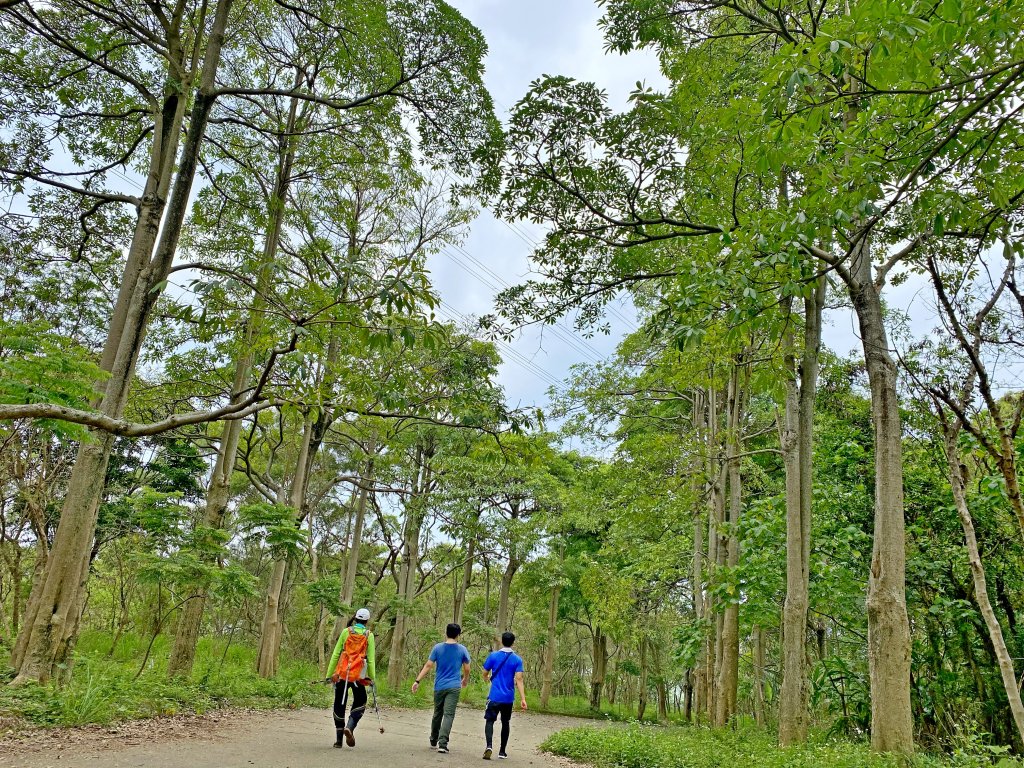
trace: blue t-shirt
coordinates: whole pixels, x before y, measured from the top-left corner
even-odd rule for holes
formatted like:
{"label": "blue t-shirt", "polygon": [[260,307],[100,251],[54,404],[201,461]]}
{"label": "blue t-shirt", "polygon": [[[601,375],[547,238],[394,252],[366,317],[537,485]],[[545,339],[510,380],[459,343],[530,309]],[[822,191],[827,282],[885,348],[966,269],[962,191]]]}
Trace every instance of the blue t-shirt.
{"label": "blue t-shirt", "polygon": [[428,659],[436,664],[434,688],[435,691],[461,687],[462,665],[470,663],[470,655],[468,651],[463,645],[456,643],[438,643],[432,649]]}
{"label": "blue t-shirt", "polygon": [[484,663],[484,669],[489,671],[498,670],[493,672],[489,697],[489,701],[502,704],[514,703],[514,682],[516,673],[524,670],[523,660],[516,654],[510,650],[499,650],[491,653]]}

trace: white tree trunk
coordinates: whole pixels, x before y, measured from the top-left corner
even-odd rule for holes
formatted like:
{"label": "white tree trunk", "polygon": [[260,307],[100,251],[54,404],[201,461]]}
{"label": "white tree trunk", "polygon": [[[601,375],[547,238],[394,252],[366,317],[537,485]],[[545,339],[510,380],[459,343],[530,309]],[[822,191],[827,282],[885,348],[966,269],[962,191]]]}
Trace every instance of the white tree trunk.
{"label": "white tree trunk", "polygon": [[[783,677],[780,695],[779,738],[783,747],[803,743],[807,740],[809,721],[808,703],[809,689],[806,643],[809,602],[809,574],[813,480],[812,468],[814,407],[816,394],[821,338],[821,322],[825,288],[824,278],[819,278],[814,294],[804,301],[804,349],[799,368],[791,355],[788,360],[791,378],[787,380],[784,418],[780,440],[786,475],[786,595],[783,614]],[[787,345],[791,348],[795,345],[790,335]]]}
{"label": "white tree trunk", "polygon": [[[123,413],[149,317],[159,292],[154,290],[168,275],[183,223],[206,126],[215,98],[215,80],[232,0],[219,0],[204,56],[201,83],[194,101],[189,131],[175,176],[175,156],[184,108],[181,98],[174,114],[178,125],[157,125],[147,185],[101,362],[109,374],[98,407],[103,415],[119,418]],[[94,432],[91,441],[82,445],[76,459],[50,556],[30,600],[31,616],[26,614],[14,685],[32,681],[45,682],[60,671],[68,669],[80,619],[78,613],[84,606],[88,567],[113,439],[110,434]],[[174,179],[162,229],[163,203]]]}
{"label": "white tree trunk", "polygon": [[897,388],[897,370],[890,353],[880,294],[873,282],[870,248],[866,238],[858,249],[851,267],[850,293],[858,320],[870,385],[873,432],[875,441],[875,492],[874,537],[867,598],[868,652],[871,699],[871,744],[874,751],[909,755],[914,751],[912,710],[910,693],[911,639],[906,603],[906,558],[902,458],[902,429]]}
{"label": "white tree trunk", "polygon": [[1012,657],[1007,647],[1002,629],[989,598],[986,578],[975,531],[973,517],[967,504],[965,479],[957,447],[959,428],[949,425],[944,428],[944,444],[953,498],[964,532],[969,564],[974,585],[975,598],[985,623],[997,660],[1003,685],[1017,732],[1018,744],[1024,744],[1024,708]]}

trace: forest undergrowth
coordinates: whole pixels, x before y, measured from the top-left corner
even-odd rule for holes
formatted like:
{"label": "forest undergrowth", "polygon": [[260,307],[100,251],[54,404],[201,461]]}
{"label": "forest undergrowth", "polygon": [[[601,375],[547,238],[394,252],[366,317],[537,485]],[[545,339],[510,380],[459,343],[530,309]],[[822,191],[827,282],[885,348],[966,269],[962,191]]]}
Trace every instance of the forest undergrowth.
{"label": "forest undergrowth", "polygon": [[[277,709],[326,708],[331,704],[331,686],[318,683],[321,677],[316,664],[305,660],[283,659],[278,677],[267,679],[258,676],[255,664],[257,651],[253,646],[218,638],[202,638],[198,648],[194,672],[190,678],[167,678],[167,657],[172,638],[162,635],[153,640],[130,632],[121,636],[112,650],[113,635],[106,632],[92,631],[82,634],[71,675],[65,686],[31,684],[15,687],[0,684],[0,736],[12,730],[35,727],[67,727],[110,724],[126,720],[186,714],[203,714],[221,708]],[[634,719],[634,712],[605,703],[601,712],[592,711],[585,697],[553,697],[544,713],[621,722]],[[383,678],[377,685],[381,708],[430,708],[432,696],[427,686],[415,695],[404,685],[392,690]],[[460,706],[482,709],[486,705],[487,685],[475,679],[462,694]],[[0,671],[0,683],[8,683],[12,678],[11,670]]]}
{"label": "forest undergrowth", "polygon": [[552,735],[541,746],[542,750],[580,762],[606,768],[749,768],[896,768],[909,765],[919,768],[980,768],[994,764],[1002,768],[1019,768],[1021,761],[1007,756],[1005,748],[986,746],[976,735],[965,734],[962,744],[948,754],[938,755],[920,752],[908,761],[895,755],[871,753],[868,743],[816,734],[803,746],[786,748],[780,747],[774,732],[749,722],[730,729],[714,729],[698,726],[680,726],[664,727],[632,723],[629,728],[604,728],[582,727],[563,730]]}
{"label": "forest undergrowth", "polygon": [[[204,713],[226,708],[274,709],[327,708],[330,704],[330,686],[314,684],[319,678],[316,663],[300,660],[283,660],[278,677],[264,680],[255,672],[256,649],[246,644],[205,637],[199,644],[193,677],[167,679],[167,649],[172,639],[162,635],[154,639],[130,633],[122,635],[113,649],[111,633],[89,631],[80,640],[71,677],[63,687],[52,685],[0,686],[0,738],[25,728],[106,725],[133,719]],[[872,754],[866,741],[815,733],[805,747],[779,748],[775,731],[744,720],[729,729],[715,729],[673,721],[660,724],[649,718],[640,724],[631,710],[619,710],[605,701],[601,712],[592,711],[585,697],[553,697],[544,713],[580,717],[582,725],[557,732],[542,745],[543,751],[602,768],[715,768],[733,766],[756,768],[894,768],[904,765],[897,756]],[[912,760],[914,768],[1021,768],[1024,763],[1009,756],[1006,748],[986,744],[983,735],[965,731],[960,744],[947,754],[918,753]],[[429,708],[430,696],[427,688],[414,695],[404,686],[391,690],[382,678],[378,688],[382,708]],[[486,685],[475,679],[464,692],[459,706],[482,708],[486,702]],[[626,727],[606,728],[582,723],[586,719],[628,723]]]}
{"label": "forest undergrowth", "polygon": [[290,660],[283,661],[279,675],[272,679],[261,678],[255,671],[255,651],[251,647],[208,638],[200,640],[194,674],[191,678],[167,678],[166,667],[170,638],[161,635],[154,642],[146,659],[150,638],[124,634],[111,652],[112,635],[91,631],[81,637],[70,681],[62,689],[49,685],[0,686],[0,718],[30,726],[77,726],[89,724],[108,724],[123,720],[190,713],[201,714],[224,707],[269,709],[273,708],[326,707],[329,701],[328,687],[309,684],[317,678],[316,664]]}

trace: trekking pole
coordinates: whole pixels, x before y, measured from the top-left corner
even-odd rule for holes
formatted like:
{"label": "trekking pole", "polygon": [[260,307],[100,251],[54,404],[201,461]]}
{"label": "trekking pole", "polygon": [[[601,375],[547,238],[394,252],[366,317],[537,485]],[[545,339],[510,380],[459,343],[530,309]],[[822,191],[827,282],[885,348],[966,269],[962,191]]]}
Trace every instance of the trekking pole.
{"label": "trekking pole", "polygon": [[385,730],[383,726],[377,700],[375,682],[371,686],[373,697],[373,701],[374,709],[376,713],[379,725],[379,733],[384,734]]}
{"label": "trekking pole", "polygon": [[335,720],[341,720],[343,729],[345,726],[345,720],[344,716],[347,702],[347,698],[349,686],[348,681],[342,680],[337,683],[345,686],[343,694],[343,698],[341,704],[341,716],[339,719],[337,707],[332,704],[332,709]]}

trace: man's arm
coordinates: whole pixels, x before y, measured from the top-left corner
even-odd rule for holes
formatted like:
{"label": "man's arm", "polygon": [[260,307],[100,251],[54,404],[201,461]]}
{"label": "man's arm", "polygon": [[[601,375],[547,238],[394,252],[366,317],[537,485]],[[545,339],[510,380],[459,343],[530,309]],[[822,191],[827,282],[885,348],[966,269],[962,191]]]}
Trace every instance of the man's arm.
{"label": "man's arm", "polygon": [[462,676],[461,687],[463,688],[467,687],[470,678],[471,666],[467,660],[462,666]]}
{"label": "man's arm", "polygon": [[515,675],[515,684],[519,692],[520,698],[520,705],[523,711],[528,710],[526,698],[524,680],[524,676],[522,671],[517,671]]}
{"label": "man's arm", "polygon": [[412,693],[417,691],[421,681],[430,671],[434,666],[434,661],[428,660],[417,675],[412,687]]}

